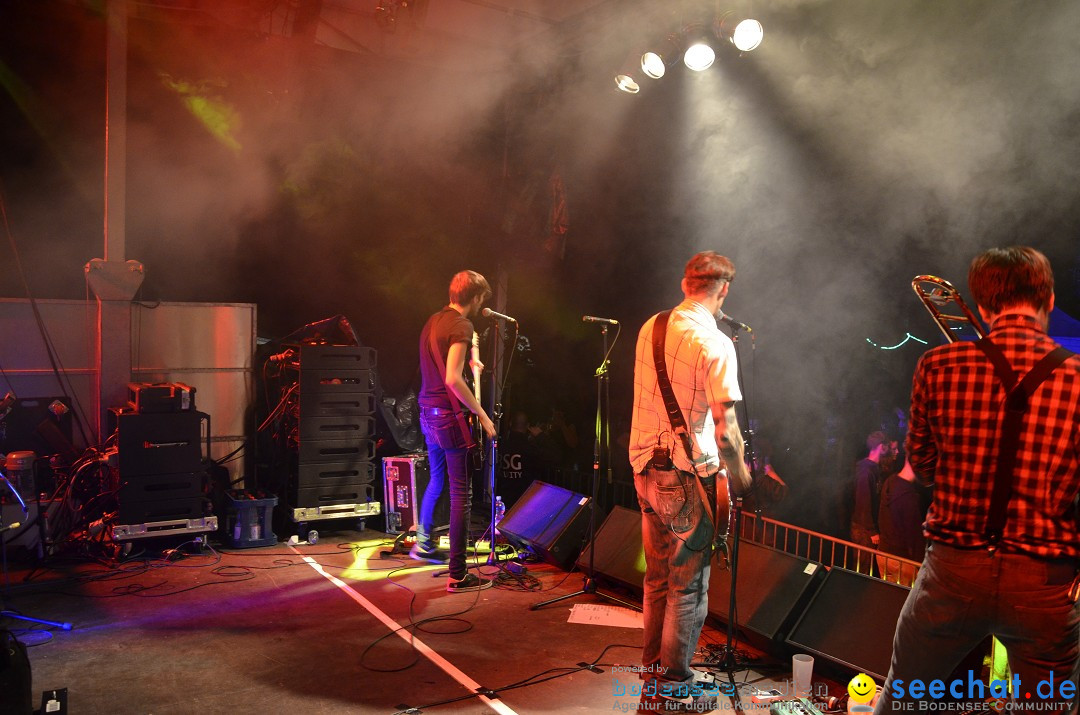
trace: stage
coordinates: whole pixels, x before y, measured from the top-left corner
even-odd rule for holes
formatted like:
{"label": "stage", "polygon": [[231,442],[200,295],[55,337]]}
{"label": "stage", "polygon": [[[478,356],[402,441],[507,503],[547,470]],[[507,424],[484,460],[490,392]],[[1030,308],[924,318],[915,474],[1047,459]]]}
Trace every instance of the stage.
{"label": "stage", "polygon": [[[38,618],[72,623],[72,631],[53,629],[51,638],[22,630],[18,637],[30,646],[35,705],[43,690],[67,687],[68,713],[155,713],[393,713],[416,707],[422,712],[516,713],[629,711],[636,708],[641,628],[567,622],[574,606],[608,607],[606,602],[589,594],[534,611],[530,604],[582,588],[582,574],[539,562],[526,565],[541,590],[523,591],[511,583],[471,594],[448,594],[438,566],[423,566],[401,555],[381,556],[393,546],[393,536],[366,530],[326,533],[318,544],[227,550],[188,545],[171,557],[130,560],[117,568],[53,559],[25,584],[26,568],[13,568],[7,608]],[[753,661],[752,669],[735,672],[736,683],[744,683],[743,707],[754,712],[748,686],[784,688],[791,666],[739,641],[738,654]],[[815,668],[815,693],[842,695],[848,678],[824,664]],[[706,658],[725,644],[724,624],[709,622],[699,644],[699,657]],[[5,619],[2,626],[15,629],[29,625]],[[477,689],[499,692],[490,698],[476,697]],[[729,698],[721,698],[720,708],[732,708]]]}

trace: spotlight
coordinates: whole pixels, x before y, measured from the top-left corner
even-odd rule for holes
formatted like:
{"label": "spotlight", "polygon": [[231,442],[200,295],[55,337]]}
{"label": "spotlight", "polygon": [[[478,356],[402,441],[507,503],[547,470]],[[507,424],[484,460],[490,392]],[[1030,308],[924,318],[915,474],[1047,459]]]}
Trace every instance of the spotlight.
{"label": "spotlight", "polygon": [[641,68],[645,75],[651,78],[658,79],[665,75],[667,67],[677,62],[681,49],[676,37],[669,36],[641,55]]}
{"label": "spotlight", "polygon": [[641,67],[646,76],[656,79],[662,78],[666,71],[666,65],[660,54],[655,52],[650,51],[643,54],[641,60]]}
{"label": "spotlight", "polygon": [[685,66],[689,69],[695,71],[703,71],[711,67],[715,60],[715,52],[711,46],[704,39],[692,41],[684,52],[683,59]]}
{"label": "spotlight", "polygon": [[754,50],[760,45],[763,39],[763,28],[760,22],[754,19],[740,17],[729,12],[718,18],[714,26],[715,33],[718,38],[729,41],[740,51],[747,52]]}
{"label": "spotlight", "polygon": [[640,86],[632,76],[624,73],[617,73],[615,78],[617,89],[626,93],[635,94],[640,91]]}
{"label": "spotlight", "polygon": [[616,73],[615,80],[617,89],[625,93],[635,94],[640,91],[640,86],[635,78],[639,68],[639,57],[636,52],[632,52],[622,63],[620,71]]}

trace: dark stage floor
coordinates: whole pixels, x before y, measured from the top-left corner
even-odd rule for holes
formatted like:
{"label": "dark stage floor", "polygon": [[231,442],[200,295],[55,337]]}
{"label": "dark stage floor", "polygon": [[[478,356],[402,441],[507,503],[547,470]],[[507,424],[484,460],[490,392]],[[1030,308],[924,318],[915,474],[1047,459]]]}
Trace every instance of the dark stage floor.
{"label": "dark stage floor", "polygon": [[[12,569],[5,607],[40,618],[73,623],[72,631],[20,630],[18,634],[30,647],[35,703],[44,689],[68,688],[69,712],[80,715],[130,713],[394,713],[412,706],[427,712],[518,713],[630,711],[639,698],[619,692],[637,676],[618,669],[639,664],[641,629],[567,622],[573,605],[605,603],[594,596],[578,597],[534,612],[528,607],[537,601],[581,588],[583,576],[540,563],[527,566],[542,590],[525,592],[515,583],[471,594],[446,594],[444,577],[433,577],[436,566],[419,567],[406,557],[381,558],[392,541],[384,533],[351,531],[325,534],[318,545],[278,546],[238,551],[201,551],[171,560],[134,560],[116,569],[83,562],[54,561],[25,584],[25,566]],[[790,677],[790,667],[739,644],[756,665],[736,676],[767,688]],[[725,643],[724,632],[709,624],[700,644],[704,652]],[[495,689],[528,683],[499,693],[497,701],[469,697],[476,687]],[[0,626],[17,630],[27,625],[4,618]],[[829,691],[838,695],[844,687],[826,681]],[[578,664],[597,663],[595,673]]]}

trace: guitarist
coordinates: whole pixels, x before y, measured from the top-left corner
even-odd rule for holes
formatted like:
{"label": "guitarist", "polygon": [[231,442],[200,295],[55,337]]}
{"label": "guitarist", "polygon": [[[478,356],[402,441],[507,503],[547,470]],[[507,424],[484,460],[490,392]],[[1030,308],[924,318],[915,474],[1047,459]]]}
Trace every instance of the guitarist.
{"label": "guitarist", "polygon": [[[629,450],[642,517],[643,546],[645,551],[643,673],[649,682],[643,691],[652,709],[693,709],[702,705],[693,688],[694,678],[690,665],[707,612],[707,598],[712,548],[717,533],[726,534],[729,487],[741,496],[752,484],[744,460],[744,444],[733,406],[740,398],[733,341],[718,329],[716,321],[735,274],[734,264],[728,259],[709,250],[696,255],[687,263],[681,285],[685,299],[669,313],[651,317],[640,330],[636,347],[633,416]],[[657,344],[681,419],[671,420],[658,378],[654,340],[661,317],[664,323],[664,341]],[[686,425],[685,432],[673,427],[673,421]]]}
{"label": "guitarist", "polygon": [[471,482],[468,476],[467,455],[475,441],[469,427],[466,412],[476,415],[485,434],[494,437],[494,426],[464,379],[464,370],[474,331],[470,318],[479,313],[483,303],[491,294],[490,286],[482,274],[467,269],[452,277],[449,289],[450,304],[428,319],[421,333],[419,347],[422,386],[419,396],[421,425],[428,451],[430,479],[423,497],[417,527],[417,541],[410,554],[413,559],[435,563],[442,562],[433,537],[433,518],[435,507],[445,487],[449,483],[450,507],[450,540],[448,593],[475,591],[491,587],[492,581],[468,573],[466,566],[466,551],[471,505]]}

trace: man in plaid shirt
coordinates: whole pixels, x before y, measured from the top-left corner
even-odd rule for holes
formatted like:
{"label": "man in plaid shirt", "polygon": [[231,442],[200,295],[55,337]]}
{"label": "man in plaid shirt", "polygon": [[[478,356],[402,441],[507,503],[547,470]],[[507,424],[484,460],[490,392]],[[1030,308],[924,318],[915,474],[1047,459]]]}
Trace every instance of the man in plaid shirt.
{"label": "man in plaid shirt", "polygon": [[[1065,712],[1075,708],[1080,644],[1080,613],[1076,595],[1080,546],[1077,502],[1080,491],[1080,357],[1072,354],[1029,394],[1019,430],[1014,465],[1007,480],[1012,492],[1001,503],[1006,504],[1004,524],[995,530],[989,516],[998,462],[1007,450],[1002,449],[1006,391],[988,354],[973,342],[957,342],[932,349],[920,359],[913,381],[910,429],[905,443],[909,460],[918,475],[935,483],[934,500],[923,526],[929,541],[923,565],[901,613],[894,638],[891,669],[875,714],[912,707],[912,681],[946,680],[963,657],[992,633],[1007,646],[1014,686],[1018,675],[1021,686],[1011,697],[1045,699],[1041,706]],[[1052,270],[1046,256],[1031,247],[1015,247],[989,250],[972,261],[968,283],[983,320],[992,328],[988,339],[999,347],[1019,381],[1058,345],[1045,334],[1054,302]],[[996,694],[969,689],[966,676],[963,693],[946,691],[945,696],[982,700]],[[1053,676],[1054,692],[1036,692],[1039,683]]]}
{"label": "man in plaid shirt", "polygon": [[659,385],[653,344],[658,315],[648,319],[640,331],[636,345],[634,403],[629,452],[642,519],[642,531],[646,568],[643,584],[643,675],[648,682],[643,689],[642,709],[677,711],[681,709],[715,709],[717,692],[702,693],[690,666],[706,615],[714,528],[709,508],[701,502],[701,491],[714,506],[722,469],[736,495],[747,493],[751,478],[744,461],[744,442],[735,414],[735,402],[741,399],[733,341],[719,330],[716,322],[736,271],[731,260],[712,251],[704,251],[689,259],[681,283],[684,300],[669,313],[662,356],[673,394],[689,432],[689,446],[675,435]]}

